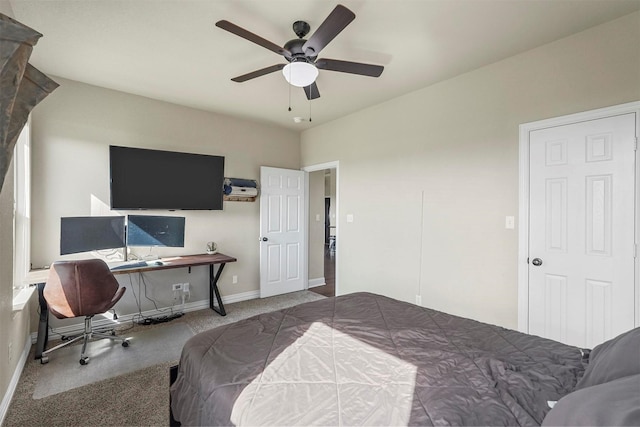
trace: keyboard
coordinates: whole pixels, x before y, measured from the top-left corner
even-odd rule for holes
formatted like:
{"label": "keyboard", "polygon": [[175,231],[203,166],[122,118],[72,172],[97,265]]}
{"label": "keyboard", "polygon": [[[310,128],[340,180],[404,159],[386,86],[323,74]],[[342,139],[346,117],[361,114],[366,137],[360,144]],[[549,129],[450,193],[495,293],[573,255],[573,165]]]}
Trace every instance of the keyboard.
{"label": "keyboard", "polygon": [[116,270],[131,269],[136,268],[147,267],[149,264],[145,261],[137,261],[135,262],[129,262],[111,267],[110,266],[110,270]]}

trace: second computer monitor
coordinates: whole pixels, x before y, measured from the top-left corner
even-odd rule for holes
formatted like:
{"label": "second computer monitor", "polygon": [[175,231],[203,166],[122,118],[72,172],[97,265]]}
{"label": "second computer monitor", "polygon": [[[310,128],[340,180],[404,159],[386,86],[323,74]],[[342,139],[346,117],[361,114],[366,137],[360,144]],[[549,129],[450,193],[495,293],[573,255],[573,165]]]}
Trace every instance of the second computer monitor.
{"label": "second computer monitor", "polygon": [[177,247],[184,247],[185,217],[165,216],[133,215],[128,215],[127,220],[127,246],[154,246]]}

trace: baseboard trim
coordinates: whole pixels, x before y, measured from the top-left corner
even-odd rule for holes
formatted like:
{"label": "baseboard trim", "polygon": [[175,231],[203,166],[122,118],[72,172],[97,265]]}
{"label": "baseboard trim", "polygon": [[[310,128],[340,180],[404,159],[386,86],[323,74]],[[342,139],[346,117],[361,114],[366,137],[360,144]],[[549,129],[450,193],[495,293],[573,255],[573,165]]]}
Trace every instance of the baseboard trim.
{"label": "baseboard trim", "polygon": [[3,425],[5,417],[14,394],[19,380],[22,373],[28,357],[32,343],[29,339],[25,339],[25,346],[19,360],[8,387],[2,400],[0,404],[0,425]]}
{"label": "baseboard trim", "polygon": [[[142,312],[123,315],[119,315],[118,320],[113,320],[105,318],[101,319],[94,318],[92,323],[94,327],[113,327],[123,323],[129,322],[141,314],[144,317],[153,317],[167,314],[172,307],[165,307],[157,310],[155,309]],[[259,298],[259,290],[255,290],[222,297],[223,304],[229,304]],[[183,309],[181,305],[173,306],[174,312],[191,312],[209,308],[209,299],[185,303]],[[84,322],[76,324],[60,327],[52,330],[53,333],[61,335],[74,335],[82,333],[84,329]],[[37,332],[31,332],[31,343],[35,344],[37,340]]]}
{"label": "baseboard trim", "polygon": [[308,283],[308,288],[314,288],[312,287],[322,286],[326,284],[325,278],[324,277],[320,277],[322,278],[310,279]]}

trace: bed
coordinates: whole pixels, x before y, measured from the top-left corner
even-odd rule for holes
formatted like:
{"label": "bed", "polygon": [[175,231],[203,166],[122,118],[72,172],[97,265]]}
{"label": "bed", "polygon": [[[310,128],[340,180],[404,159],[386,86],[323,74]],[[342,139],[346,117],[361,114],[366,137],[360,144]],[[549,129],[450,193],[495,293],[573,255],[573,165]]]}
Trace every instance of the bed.
{"label": "bed", "polygon": [[[257,316],[197,334],[185,344],[170,393],[171,417],[185,425],[541,425],[555,401],[569,418],[556,417],[557,424],[572,423],[571,415],[576,409],[559,404],[578,387],[588,365],[583,350],[550,340],[432,310],[371,293],[356,293],[320,300]],[[640,334],[636,332],[627,348],[640,343]],[[627,380],[626,392],[638,382]],[[640,406],[640,401],[634,397],[629,404]]]}

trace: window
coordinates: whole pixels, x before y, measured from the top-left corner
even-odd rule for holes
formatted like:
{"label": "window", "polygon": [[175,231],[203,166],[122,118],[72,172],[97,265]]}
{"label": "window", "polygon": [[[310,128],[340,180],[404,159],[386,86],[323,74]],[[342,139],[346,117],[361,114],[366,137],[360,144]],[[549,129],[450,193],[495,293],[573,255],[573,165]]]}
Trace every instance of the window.
{"label": "window", "polygon": [[25,277],[30,270],[30,224],[31,170],[30,137],[30,118],[25,125],[19,137],[14,150],[14,269],[13,281],[14,297],[26,286],[24,283]]}

